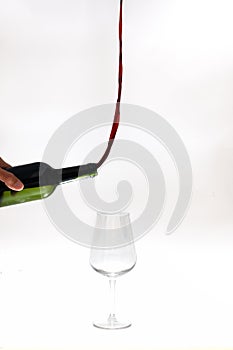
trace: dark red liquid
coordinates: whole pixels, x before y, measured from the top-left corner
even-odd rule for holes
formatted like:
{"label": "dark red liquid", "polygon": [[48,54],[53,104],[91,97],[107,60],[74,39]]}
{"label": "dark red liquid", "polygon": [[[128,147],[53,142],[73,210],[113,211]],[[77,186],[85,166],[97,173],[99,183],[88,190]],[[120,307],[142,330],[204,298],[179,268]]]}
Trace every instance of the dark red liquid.
{"label": "dark red liquid", "polygon": [[119,23],[119,61],[118,82],[118,96],[116,105],[114,118],[110,135],[107,148],[104,154],[100,160],[97,164],[98,169],[101,165],[102,165],[107,158],[109,154],[113,144],[118,128],[120,120],[120,104],[121,100],[122,84],[123,69],[122,58],[122,18],[123,0],[120,0],[120,4]]}

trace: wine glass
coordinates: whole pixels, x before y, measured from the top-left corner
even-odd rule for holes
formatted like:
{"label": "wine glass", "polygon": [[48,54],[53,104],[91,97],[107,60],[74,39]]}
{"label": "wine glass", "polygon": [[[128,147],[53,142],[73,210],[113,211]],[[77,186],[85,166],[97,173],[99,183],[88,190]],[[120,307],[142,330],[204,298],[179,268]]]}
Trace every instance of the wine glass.
{"label": "wine glass", "polygon": [[96,225],[93,234],[92,246],[90,256],[90,266],[96,271],[109,278],[110,289],[111,309],[108,319],[103,322],[94,322],[93,325],[98,328],[107,329],[121,329],[131,327],[131,322],[119,322],[116,317],[115,310],[115,292],[116,278],[130,271],[135,266],[137,257],[133,240],[133,236],[129,213],[121,212],[116,214],[112,214],[101,212],[97,213]]}

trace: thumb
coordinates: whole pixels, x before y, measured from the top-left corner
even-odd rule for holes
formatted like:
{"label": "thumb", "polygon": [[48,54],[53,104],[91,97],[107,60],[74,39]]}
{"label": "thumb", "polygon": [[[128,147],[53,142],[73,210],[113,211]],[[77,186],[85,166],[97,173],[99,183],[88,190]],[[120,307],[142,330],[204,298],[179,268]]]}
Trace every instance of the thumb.
{"label": "thumb", "polygon": [[11,166],[11,165],[7,163],[0,157],[0,167],[3,168],[10,168]]}
{"label": "thumb", "polygon": [[4,182],[7,187],[13,190],[18,191],[22,190],[24,186],[22,182],[13,174],[1,168],[0,169],[0,181]]}

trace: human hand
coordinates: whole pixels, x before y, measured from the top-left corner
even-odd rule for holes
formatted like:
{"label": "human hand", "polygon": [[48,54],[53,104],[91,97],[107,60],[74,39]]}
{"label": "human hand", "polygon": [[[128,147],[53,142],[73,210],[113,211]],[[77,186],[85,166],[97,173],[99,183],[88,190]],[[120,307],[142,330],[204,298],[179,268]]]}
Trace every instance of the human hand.
{"label": "human hand", "polygon": [[9,172],[6,170],[4,169],[11,167],[8,163],[6,163],[0,156],[0,182],[3,182],[9,188],[13,190],[18,191],[22,190],[24,186],[22,182],[13,174]]}

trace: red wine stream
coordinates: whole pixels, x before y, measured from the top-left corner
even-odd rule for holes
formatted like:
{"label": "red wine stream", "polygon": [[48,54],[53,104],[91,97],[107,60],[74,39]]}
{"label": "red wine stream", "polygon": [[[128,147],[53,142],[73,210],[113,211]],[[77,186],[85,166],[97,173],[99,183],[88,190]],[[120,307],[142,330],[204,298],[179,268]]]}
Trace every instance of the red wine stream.
{"label": "red wine stream", "polygon": [[118,82],[118,96],[116,105],[114,118],[110,135],[107,148],[106,149],[102,157],[98,163],[97,164],[97,168],[99,168],[104,162],[107,158],[111,150],[119,125],[120,119],[120,105],[121,101],[122,83],[123,70],[122,55],[122,18],[123,0],[120,0],[120,4],[119,23],[119,61]]}

